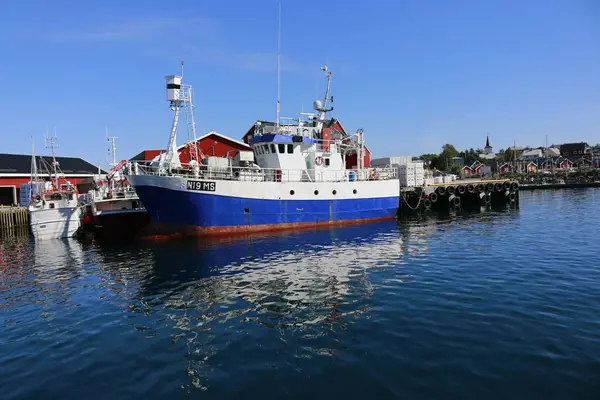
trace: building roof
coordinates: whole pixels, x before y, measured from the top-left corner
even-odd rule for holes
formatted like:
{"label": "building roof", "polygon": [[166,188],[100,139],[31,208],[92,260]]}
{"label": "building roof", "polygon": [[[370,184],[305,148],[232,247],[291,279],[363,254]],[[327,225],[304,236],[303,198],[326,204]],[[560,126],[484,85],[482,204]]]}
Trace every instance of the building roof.
{"label": "building roof", "polygon": [[560,150],[558,148],[552,147],[548,147],[547,150],[548,156],[559,156],[560,154]]}
{"label": "building roof", "polygon": [[570,143],[562,144],[560,147],[560,151],[561,153],[565,152],[569,152],[569,153],[576,150],[582,150],[589,146],[585,142],[581,142],[579,143]]}
{"label": "building roof", "polygon": [[[216,136],[224,140],[232,142],[247,148],[251,147],[247,144],[243,142],[223,135],[215,131],[211,131],[197,139],[197,141],[200,141],[210,136]],[[177,149],[179,150],[185,147],[187,145],[185,144],[180,146]]]}
{"label": "building roof", "polygon": [[[247,144],[227,136],[221,134],[215,131],[211,131],[196,139],[196,141],[199,142],[211,136],[216,136],[223,140],[231,142],[249,149],[251,147]],[[128,160],[131,161],[146,161],[146,152],[151,152],[153,158],[167,151],[163,150],[145,150],[139,153],[133,157]],[[177,151],[184,149],[189,142],[181,145],[177,147]]]}
{"label": "building roof", "polygon": [[[31,155],[15,154],[0,154],[0,175],[15,174],[31,174]],[[66,175],[89,175],[98,174],[99,168],[88,162],[80,158],[70,157],[55,157],[59,165],[60,171]],[[42,173],[40,159],[43,159],[49,166],[52,162],[52,158],[48,156],[36,156],[36,160],[38,167],[38,172]],[[107,173],[104,171],[100,170],[100,173]]]}
{"label": "building roof", "polygon": [[521,155],[521,157],[541,157],[543,153],[541,149],[531,149],[533,150],[528,150],[523,152]]}

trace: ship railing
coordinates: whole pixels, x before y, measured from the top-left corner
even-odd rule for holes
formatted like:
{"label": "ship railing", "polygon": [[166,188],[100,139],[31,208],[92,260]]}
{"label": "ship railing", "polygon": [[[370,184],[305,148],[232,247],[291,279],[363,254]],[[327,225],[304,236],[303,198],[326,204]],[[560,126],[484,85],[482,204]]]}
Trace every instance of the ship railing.
{"label": "ship railing", "polygon": [[193,179],[276,182],[344,182],[386,180],[397,179],[397,168],[372,168],[339,170],[321,169],[294,169],[266,168],[231,166],[214,166],[179,164],[170,166],[166,165],[160,166],[140,163],[132,168],[131,175],[171,176]]}

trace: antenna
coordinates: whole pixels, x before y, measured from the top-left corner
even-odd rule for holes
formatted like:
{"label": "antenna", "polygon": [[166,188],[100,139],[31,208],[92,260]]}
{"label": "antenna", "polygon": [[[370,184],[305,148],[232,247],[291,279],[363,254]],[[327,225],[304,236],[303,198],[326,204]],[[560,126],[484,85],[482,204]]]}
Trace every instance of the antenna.
{"label": "antenna", "polygon": [[332,72],[328,69],[327,64],[319,68],[323,71],[327,80],[327,84],[325,93],[323,101],[317,100],[313,103],[313,108],[319,112],[319,120],[325,120],[326,116],[326,113],[333,110],[333,107],[327,109],[327,102],[329,101],[333,102],[333,97],[329,98],[330,85],[332,74]]}
{"label": "antenna", "polygon": [[184,62],[182,59],[181,64],[181,77],[183,80],[184,72]]}
{"label": "antenna", "polygon": [[276,121],[277,127],[279,127],[280,121],[279,122],[280,106],[280,95],[281,73],[281,3],[279,0],[278,5],[278,46],[277,63],[278,61],[277,70],[277,102],[276,117]]}

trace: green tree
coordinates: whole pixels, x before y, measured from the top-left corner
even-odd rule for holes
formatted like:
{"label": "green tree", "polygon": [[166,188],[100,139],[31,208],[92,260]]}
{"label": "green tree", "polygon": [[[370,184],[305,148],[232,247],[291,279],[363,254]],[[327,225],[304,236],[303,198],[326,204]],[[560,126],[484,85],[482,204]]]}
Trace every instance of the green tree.
{"label": "green tree", "polygon": [[503,153],[504,157],[504,161],[513,161],[516,159],[518,160],[520,157],[522,153],[521,151],[510,149],[508,149]]}
{"label": "green tree", "polygon": [[440,158],[438,154],[432,154],[428,153],[430,154],[425,154],[421,155],[420,159],[430,162],[430,167],[436,169],[440,169],[441,165]]}
{"label": "green tree", "polygon": [[453,164],[452,158],[459,156],[459,152],[456,149],[452,144],[446,144],[442,147],[442,151],[439,156],[440,160],[439,159],[439,164],[440,164],[438,169],[444,170],[448,170]]}
{"label": "green tree", "polygon": [[456,149],[452,144],[445,144],[442,148],[442,152],[440,153],[440,157],[448,159],[455,157],[458,157],[459,153]]}

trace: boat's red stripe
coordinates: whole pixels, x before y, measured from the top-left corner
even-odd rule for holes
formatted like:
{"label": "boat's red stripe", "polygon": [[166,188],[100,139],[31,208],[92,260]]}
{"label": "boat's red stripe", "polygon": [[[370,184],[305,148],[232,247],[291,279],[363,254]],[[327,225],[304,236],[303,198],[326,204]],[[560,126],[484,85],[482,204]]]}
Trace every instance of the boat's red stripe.
{"label": "boat's red stripe", "polygon": [[294,230],[307,230],[317,228],[335,227],[360,224],[394,219],[396,216],[387,217],[350,220],[342,220],[313,222],[291,223],[252,225],[228,226],[210,226],[206,227],[198,226],[174,226],[156,223],[152,223],[140,235],[141,239],[162,240],[177,238],[187,236],[213,237],[242,235],[256,233],[274,232]]}

